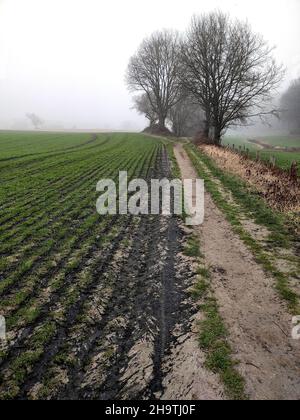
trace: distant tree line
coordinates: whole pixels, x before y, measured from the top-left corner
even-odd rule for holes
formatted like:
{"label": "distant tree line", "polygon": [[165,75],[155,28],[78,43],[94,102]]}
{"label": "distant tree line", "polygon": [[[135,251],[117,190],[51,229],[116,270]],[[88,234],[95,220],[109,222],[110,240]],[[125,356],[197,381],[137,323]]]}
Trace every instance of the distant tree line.
{"label": "distant tree line", "polygon": [[206,140],[220,145],[222,136],[229,127],[246,124],[251,118],[258,117],[262,118],[270,114],[276,114],[276,110],[267,108],[274,91],[281,81],[284,73],[282,67],[277,65],[272,55],[272,50],[261,36],[252,32],[248,24],[232,19],[227,15],[220,12],[214,12],[198,17],[194,17],[186,33],[181,35],[174,31],[162,31],[156,32],[143,41],[135,55],[131,57],[126,76],[128,88],[133,92],[141,92],[140,96],[134,97],[135,108],[149,120],[149,127],[163,132],[167,131],[166,122],[170,122],[174,134],[178,136],[190,136],[200,132]]}
{"label": "distant tree line", "polygon": [[300,78],[292,82],[290,86],[284,94],[281,99],[282,117],[283,122],[286,122],[290,130],[291,134],[300,134]]}

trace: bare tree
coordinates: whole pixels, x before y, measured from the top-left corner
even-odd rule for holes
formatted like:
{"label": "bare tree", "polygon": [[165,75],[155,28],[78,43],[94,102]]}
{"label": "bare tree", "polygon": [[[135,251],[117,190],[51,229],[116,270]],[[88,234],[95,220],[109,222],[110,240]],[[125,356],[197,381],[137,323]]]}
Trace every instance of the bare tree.
{"label": "bare tree", "polygon": [[36,130],[42,127],[44,123],[44,121],[37,115],[33,113],[27,113],[26,116],[30,121]]}
{"label": "bare tree", "polygon": [[143,41],[138,51],[130,60],[127,72],[127,85],[131,91],[142,91],[146,94],[153,111],[158,117],[159,127],[164,130],[167,117],[170,110],[178,101],[179,83],[179,76],[178,72],[179,60],[179,38],[176,32],[169,31],[155,32],[148,38]]}
{"label": "bare tree", "polygon": [[281,81],[283,74],[282,68],[277,66],[272,56],[272,50],[267,44],[262,37],[252,32],[248,24],[237,21],[232,22],[228,16],[220,12],[214,12],[200,17],[194,17],[181,49],[182,71],[182,82],[187,90],[197,99],[200,106],[204,109],[206,116],[206,135],[209,135],[215,144],[220,144],[222,135],[230,126],[246,124],[251,117],[262,117],[269,114],[276,114],[275,110],[268,110],[266,106],[274,90]]}
{"label": "bare tree", "polygon": [[[137,95],[134,99],[134,109],[136,109],[139,114],[144,115],[147,120],[149,120],[149,126],[151,127],[155,125],[158,119],[158,116],[156,112],[153,108],[147,94],[145,93],[138,96]],[[154,102],[154,97],[153,100]]]}
{"label": "bare tree", "polygon": [[283,119],[287,122],[290,129],[292,133],[296,133],[296,134],[300,133],[300,78],[292,82],[290,86],[284,94],[281,99],[281,106],[284,110],[282,115]]}

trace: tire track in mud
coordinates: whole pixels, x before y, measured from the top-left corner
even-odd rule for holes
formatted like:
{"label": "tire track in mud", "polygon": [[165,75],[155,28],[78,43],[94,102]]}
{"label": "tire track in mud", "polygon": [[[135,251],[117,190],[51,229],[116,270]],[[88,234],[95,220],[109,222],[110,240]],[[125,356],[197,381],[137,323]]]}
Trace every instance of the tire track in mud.
{"label": "tire track in mud", "polygon": [[[110,365],[108,374],[100,371],[98,377],[104,376],[104,380],[100,383],[95,380],[95,365],[90,360],[90,369],[86,369],[94,379],[78,394],[73,394],[73,398],[92,399],[110,399],[157,398],[164,393],[164,378],[169,369],[164,364],[171,351],[171,346],[176,347],[177,339],[173,332],[177,324],[181,324],[181,335],[187,334],[190,330],[190,317],[196,311],[188,299],[187,289],[192,283],[192,274],[185,270],[185,278],[176,275],[175,262],[178,258],[183,234],[179,226],[178,219],[157,217],[142,220],[143,226],[131,252],[129,262],[117,283],[120,284],[121,291],[116,290],[113,296],[118,296],[113,302],[114,313],[110,313],[109,319],[120,319],[120,311],[123,324],[116,331],[117,336],[115,353],[116,357]],[[110,331],[104,331],[100,340],[89,356],[92,361],[103,349],[106,336]],[[163,151],[160,173],[161,176],[169,176],[169,166],[166,151]],[[132,284],[128,292],[122,299],[118,298],[123,289],[123,284]],[[84,372],[79,378],[75,390],[84,380]],[[138,363],[132,362],[138,353],[139,359]],[[146,262],[145,266],[145,247],[148,248]],[[147,378],[143,377],[145,371],[149,372]],[[134,348],[139,348],[136,354]],[[188,285],[186,279],[190,279]]]}
{"label": "tire track in mud", "polygon": [[[112,294],[112,300],[105,310],[98,326],[97,331],[85,354],[82,363],[88,368],[89,361],[99,353],[104,345],[108,334],[114,335],[115,345],[117,346],[115,363],[111,364],[103,383],[100,384],[94,383],[80,390],[80,384],[84,379],[85,371],[74,372],[72,380],[67,393],[63,397],[87,399],[107,399],[114,398],[120,388],[118,381],[121,369],[126,365],[127,353],[137,338],[136,334],[142,332],[141,323],[144,331],[147,323],[140,319],[136,305],[138,300],[146,300],[147,296],[145,292],[147,286],[144,281],[147,270],[146,254],[149,259],[149,244],[145,239],[152,230],[153,246],[156,246],[156,235],[157,227],[149,223],[146,219],[142,219],[139,229],[133,239],[133,245],[130,251],[127,261],[117,276],[115,283],[115,287]],[[120,325],[110,326],[114,319],[118,319]],[[143,309],[143,318],[147,319],[146,312],[146,306]],[[135,332],[134,326],[135,322],[138,327]],[[72,392],[69,388],[73,388]]]}
{"label": "tire track in mud", "polygon": [[[111,311],[107,314],[106,325],[114,319],[122,320],[120,328],[116,328],[115,358],[109,369],[103,382],[99,384],[93,383],[83,389],[76,397],[83,399],[119,399],[124,397],[124,387],[126,398],[154,398],[156,392],[162,392],[163,371],[162,367],[163,359],[168,350],[172,340],[171,332],[180,318],[179,314],[184,314],[183,306],[179,312],[182,295],[179,290],[174,284],[174,265],[171,257],[167,262],[161,260],[161,254],[160,246],[168,245],[164,240],[165,232],[161,232],[160,221],[156,218],[150,221],[144,221],[129,257],[129,261],[117,282],[118,288],[114,291]],[[143,345],[151,348],[151,359],[149,356],[146,366],[141,365],[137,366],[138,371],[151,366],[152,373],[151,381],[142,383],[134,382],[131,387],[126,389],[128,379],[122,379],[130,362],[130,351],[135,345],[144,340]],[[179,234],[176,223],[173,219],[168,230],[173,232],[168,239],[172,239],[174,245],[169,249],[166,260],[178,245],[177,238]],[[103,333],[89,357],[91,359],[98,354],[106,339],[106,334],[112,334],[114,331],[104,329]],[[124,287],[128,284],[128,291],[124,294]],[[79,378],[78,383],[84,378]],[[134,376],[134,371],[130,376]]]}
{"label": "tire track in mud", "polygon": [[167,251],[165,256],[165,260],[161,269],[160,276],[161,283],[160,298],[156,305],[156,312],[155,317],[158,324],[158,333],[155,339],[154,346],[153,369],[153,377],[149,385],[149,389],[142,396],[143,398],[147,397],[151,399],[155,399],[164,392],[164,388],[163,381],[165,372],[163,366],[165,357],[170,354],[170,350],[171,344],[174,344],[176,340],[173,334],[176,324],[184,325],[183,333],[187,334],[189,330],[189,326],[187,322],[193,313],[193,308],[183,302],[188,299],[187,290],[182,290],[181,284],[176,277],[175,259],[180,250],[180,241],[182,237],[177,221],[172,217],[167,223],[165,244],[161,243],[161,249],[164,245]]}
{"label": "tire track in mud", "polygon": [[[193,311],[192,305],[187,304],[187,295],[186,286],[182,279],[176,281],[175,270],[175,258],[180,249],[180,241],[182,237],[182,232],[179,227],[178,220],[174,218],[144,217],[141,221],[140,229],[134,237],[133,244],[128,257],[128,261],[117,276],[111,302],[105,310],[90,340],[81,353],[79,366],[71,374],[68,385],[58,393],[59,399],[93,399],[138,398],[156,398],[157,394],[163,394],[163,379],[164,375],[163,364],[164,357],[169,354],[171,345],[176,341],[172,333],[177,323],[185,325],[184,330],[188,333],[189,327],[188,319]],[[131,379],[145,369],[151,369],[151,374],[148,381],[136,381],[128,388],[128,378],[123,379],[132,358],[129,354],[135,345],[144,340],[143,347],[151,348],[146,365],[138,364],[136,372],[130,372]],[[109,342],[115,346],[114,359],[106,370],[100,365],[98,376],[94,373],[98,369],[94,362],[98,355],[104,352],[108,336],[113,337]],[[169,176],[168,158],[164,149],[161,162],[157,164],[161,176]],[[119,320],[112,328],[111,324],[114,320]]]}

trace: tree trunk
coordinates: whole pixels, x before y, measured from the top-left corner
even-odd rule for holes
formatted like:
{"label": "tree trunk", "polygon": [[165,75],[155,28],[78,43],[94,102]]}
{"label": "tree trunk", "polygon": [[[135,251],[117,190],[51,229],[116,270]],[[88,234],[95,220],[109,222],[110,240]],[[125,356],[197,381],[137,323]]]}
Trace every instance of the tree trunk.
{"label": "tree trunk", "polygon": [[214,131],[213,140],[212,138],[214,145],[218,146],[221,146],[221,131],[223,130],[219,129],[221,128],[215,127]]}
{"label": "tree trunk", "polygon": [[203,130],[204,135],[208,140],[209,138],[209,133],[210,131],[209,122],[210,121],[206,120],[204,122],[204,132]]}
{"label": "tree trunk", "polygon": [[164,116],[159,116],[159,128],[163,130],[167,127],[165,127],[165,123],[166,117]]}
{"label": "tree trunk", "polygon": [[208,140],[209,140],[210,134],[210,113],[206,110],[205,114],[204,127],[204,134],[207,139]]}

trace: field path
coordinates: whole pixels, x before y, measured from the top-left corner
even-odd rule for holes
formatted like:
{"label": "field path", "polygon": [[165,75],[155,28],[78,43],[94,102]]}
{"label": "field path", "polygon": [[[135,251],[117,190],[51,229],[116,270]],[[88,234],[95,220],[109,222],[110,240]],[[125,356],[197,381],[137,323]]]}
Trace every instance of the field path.
{"label": "field path", "polygon": [[[234,358],[240,362],[238,368],[246,382],[246,391],[251,399],[300,399],[300,342],[291,339],[291,317],[274,289],[275,280],[269,277],[255,261],[251,252],[234,232],[222,213],[215,205],[210,195],[206,192],[205,199],[205,219],[204,224],[196,229],[201,241],[201,248],[204,254],[206,262],[211,272],[212,286],[220,308],[220,313],[225,322],[230,334],[230,343],[234,351]],[[182,145],[176,144],[175,153],[183,178],[195,179],[197,174]]]}

